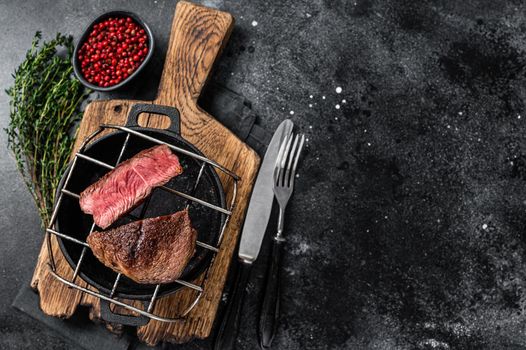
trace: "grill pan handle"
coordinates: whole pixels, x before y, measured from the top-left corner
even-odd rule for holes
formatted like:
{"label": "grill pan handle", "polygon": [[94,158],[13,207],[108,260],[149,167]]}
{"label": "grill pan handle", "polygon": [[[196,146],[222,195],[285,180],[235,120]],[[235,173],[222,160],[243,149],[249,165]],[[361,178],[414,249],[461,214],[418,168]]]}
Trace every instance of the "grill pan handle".
{"label": "grill pan handle", "polygon": [[[137,316],[131,315],[124,315],[112,312],[110,308],[110,303],[104,299],[100,299],[100,306],[101,318],[106,322],[124,325],[137,327],[146,325],[150,320],[148,317],[141,315]],[[145,310],[147,306],[147,303],[145,303]]]}
{"label": "grill pan handle", "polygon": [[170,120],[170,125],[167,129],[165,129],[180,135],[180,118],[179,111],[174,107],[162,105],[152,104],[135,104],[131,107],[126,124],[127,127],[139,127],[138,118],[141,113],[148,113],[162,115],[167,116]]}

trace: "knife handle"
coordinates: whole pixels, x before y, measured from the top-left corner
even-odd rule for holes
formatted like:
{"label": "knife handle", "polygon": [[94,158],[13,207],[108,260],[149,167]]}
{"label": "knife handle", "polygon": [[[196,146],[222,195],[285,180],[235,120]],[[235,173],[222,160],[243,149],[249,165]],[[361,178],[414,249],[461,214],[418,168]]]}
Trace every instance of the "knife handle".
{"label": "knife handle", "polygon": [[236,275],[232,294],[229,299],[214,345],[214,350],[230,350],[235,349],[235,342],[237,337],[241,315],[243,300],[246,293],[246,288],[249,278],[252,264],[241,261],[241,262]]}
{"label": "knife handle", "polygon": [[258,334],[261,349],[269,349],[273,340],[277,328],[279,315],[280,297],[280,269],[282,253],[284,241],[280,238],[276,237],[273,241],[270,264],[268,268],[267,273],[265,292],[260,315]]}

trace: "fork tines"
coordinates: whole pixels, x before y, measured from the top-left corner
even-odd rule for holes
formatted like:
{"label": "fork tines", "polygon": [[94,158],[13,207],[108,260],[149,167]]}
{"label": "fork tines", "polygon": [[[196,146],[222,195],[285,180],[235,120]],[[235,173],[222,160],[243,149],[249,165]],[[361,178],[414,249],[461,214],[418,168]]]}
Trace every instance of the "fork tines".
{"label": "fork tines", "polygon": [[292,134],[284,139],[281,145],[277,158],[274,175],[275,186],[284,187],[293,187],[295,175],[300,154],[304,145],[305,135],[303,134]]}

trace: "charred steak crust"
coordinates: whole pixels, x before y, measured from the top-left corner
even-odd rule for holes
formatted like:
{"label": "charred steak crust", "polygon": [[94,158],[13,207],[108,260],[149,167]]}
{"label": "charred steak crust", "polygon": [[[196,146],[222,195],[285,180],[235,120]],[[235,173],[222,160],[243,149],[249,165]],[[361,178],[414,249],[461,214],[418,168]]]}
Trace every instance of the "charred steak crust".
{"label": "charred steak crust", "polygon": [[142,151],[133,157],[125,161],[91,185],[80,194],[80,207],[86,214],[92,214],[95,224],[104,229],[108,227],[120,217],[145,199],[155,187],[164,185],[173,177],[182,173],[182,168],[176,155],[172,153],[168,145],[159,145]]}
{"label": "charred steak crust", "polygon": [[94,231],[88,236],[87,241],[95,256],[106,266],[125,275],[136,282],[144,284],[155,284],[172,282],[179,278],[195,251],[197,232],[192,226],[187,209],[170,215],[136,221],[104,232]]}

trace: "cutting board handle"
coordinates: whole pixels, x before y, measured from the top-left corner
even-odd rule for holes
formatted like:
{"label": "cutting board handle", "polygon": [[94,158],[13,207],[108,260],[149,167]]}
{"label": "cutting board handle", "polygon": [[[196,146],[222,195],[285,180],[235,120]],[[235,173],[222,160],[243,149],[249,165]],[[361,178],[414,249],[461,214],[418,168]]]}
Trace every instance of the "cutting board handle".
{"label": "cutting board handle", "polygon": [[164,67],[159,88],[158,96],[154,103],[171,106],[181,109],[194,107],[215,61],[228,38],[233,27],[233,17],[228,13],[190,3],[182,0],[177,5],[174,19],[172,25],[172,30]]}

